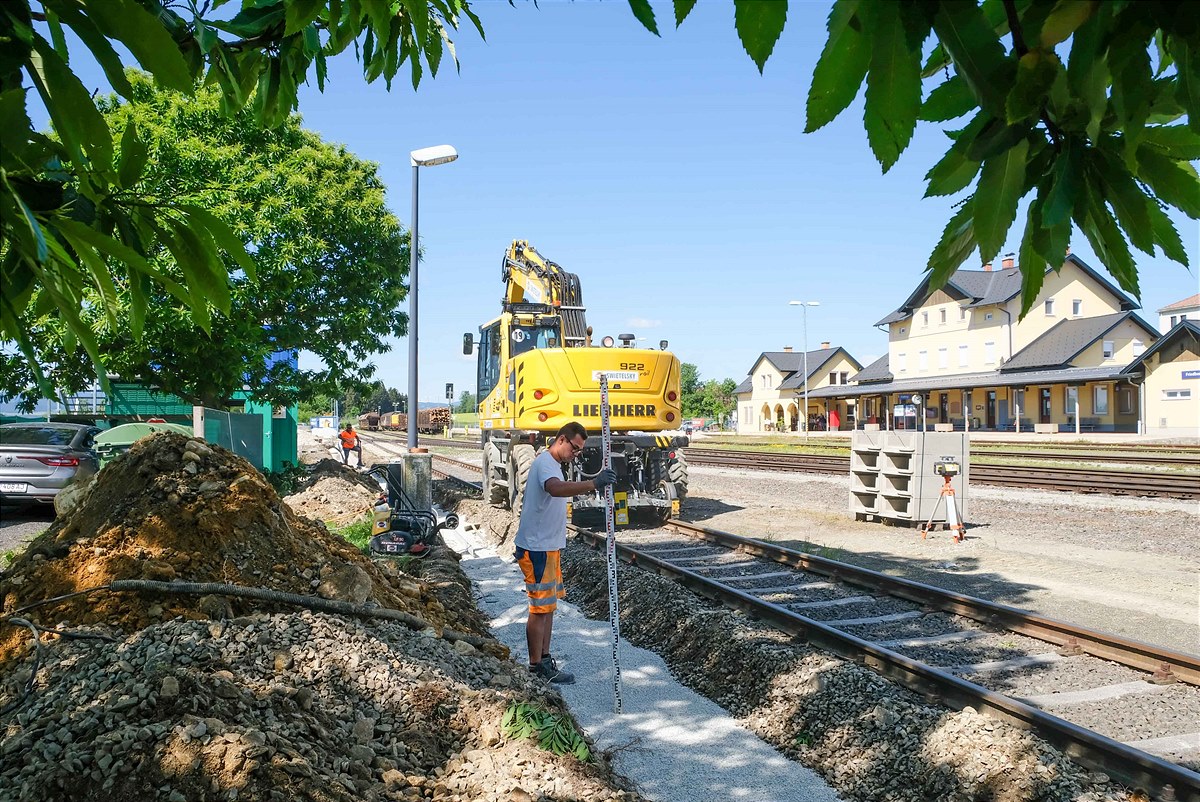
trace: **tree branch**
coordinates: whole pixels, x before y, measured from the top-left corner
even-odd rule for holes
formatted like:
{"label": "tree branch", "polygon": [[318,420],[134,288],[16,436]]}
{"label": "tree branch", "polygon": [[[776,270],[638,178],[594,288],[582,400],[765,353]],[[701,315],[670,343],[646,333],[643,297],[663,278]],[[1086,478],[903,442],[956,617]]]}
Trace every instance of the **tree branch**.
{"label": "tree branch", "polygon": [[[1027,54],[1029,49],[1023,35],[1023,31],[1016,6],[1015,0],[1002,0],[1013,41],[1013,47],[1019,58]],[[1040,118],[1046,127],[1054,147],[1058,150],[1064,134],[1050,118],[1043,101],[1040,111]]]}

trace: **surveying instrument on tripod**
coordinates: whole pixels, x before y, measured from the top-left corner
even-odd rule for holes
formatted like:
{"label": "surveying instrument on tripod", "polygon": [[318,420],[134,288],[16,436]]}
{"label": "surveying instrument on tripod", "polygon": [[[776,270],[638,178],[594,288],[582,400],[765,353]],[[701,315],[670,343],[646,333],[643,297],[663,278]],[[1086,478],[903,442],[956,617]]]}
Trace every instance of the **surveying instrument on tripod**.
{"label": "surveying instrument on tripod", "polygon": [[948,529],[954,532],[953,539],[956,543],[965,539],[965,526],[957,507],[957,502],[952,482],[953,478],[961,473],[961,467],[960,462],[952,456],[944,456],[935,461],[933,466],[935,474],[942,476],[944,481],[937,501],[934,506],[929,519],[923,526],[921,530],[921,537],[925,539],[937,515],[938,507],[944,503],[946,508],[946,524]]}

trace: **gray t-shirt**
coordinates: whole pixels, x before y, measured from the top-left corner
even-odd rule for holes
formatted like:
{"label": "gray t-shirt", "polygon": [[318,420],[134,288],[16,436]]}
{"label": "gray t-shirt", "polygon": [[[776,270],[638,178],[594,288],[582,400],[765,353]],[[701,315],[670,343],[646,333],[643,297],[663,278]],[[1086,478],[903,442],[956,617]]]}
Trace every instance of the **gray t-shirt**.
{"label": "gray t-shirt", "polygon": [[523,497],[523,505],[517,533],[514,542],[517,547],[532,551],[552,551],[565,549],[566,543],[567,505],[568,499],[564,497],[554,497],[546,492],[544,485],[551,478],[563,479],[562,466],[546,448],[535,458],[531,466]]}

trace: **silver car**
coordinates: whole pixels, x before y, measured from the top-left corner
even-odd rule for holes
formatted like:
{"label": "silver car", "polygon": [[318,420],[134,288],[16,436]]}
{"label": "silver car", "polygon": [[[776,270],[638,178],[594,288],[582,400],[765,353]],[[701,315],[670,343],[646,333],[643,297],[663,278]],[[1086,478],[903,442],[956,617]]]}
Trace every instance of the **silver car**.
{"label": "silver car", "polygon": [[68,423],[14,423],[0,426],[0,500],[7,502],[33,501],[52,504],[55,495],[73,481],[86,478],[99,470],[98,458],[92,449],[94,437],[100,430],[93,426]]}

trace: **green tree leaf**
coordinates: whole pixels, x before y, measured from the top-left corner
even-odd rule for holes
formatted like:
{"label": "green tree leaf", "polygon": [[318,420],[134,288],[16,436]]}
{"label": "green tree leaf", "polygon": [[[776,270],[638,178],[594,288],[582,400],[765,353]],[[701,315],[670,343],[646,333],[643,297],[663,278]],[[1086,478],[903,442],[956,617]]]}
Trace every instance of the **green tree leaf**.
{"label": "green tree leaf", "polygon": [[35,35],[33,59],[35,69],[30,72],[46,106],[50,110],[55,129],[71,153],[78,169],[84,170],[88,168],[83,159],[84,152],[101,172],[112,168],[112,140],[106,125],[85,87],[44,38]]}
{"label": "green tree leaf", "polygon": [[125,75],[125,69],[118,54],[109,41],[90,18],[81,13],[77,7],[64,3],[55,3],[54,6],[64,23],[82,40],[103,70],[106,77],[114,90],[126,98],[130,96],[132,89]]}
{"label": "green tree leaf", "polygon": [[1083,146],[1073,138],[1069,138],[1063,142],[1061,151],[1054,164],[1051,175],[1052,182],[1046,196],[1042,213],[1044,227],[1052,228],[1071,218],[1079,185],[1081,181],[1082,167],[1080,153]]}
{"label": "green tree leaf", "polygon": [[927,263],[926,269],[930,274],[930,289],[941,287],[977,247],[973,222],[973,208],[978,192],[963,202],[956,213],[947,224],[937,245],[932,252]]}
{"label": "green tree leaf", "polygon": [[675,20],[677,28],[681,26],[696,4],[697,0],[674,0],[674,6]]}
{"label": "green tree leaf", "polygon": [[1109,49],[1109,63],[1112,75],[1111,105],[1116,114],[1125,145],[1125,159],[1130,166],[1134,166],[1134,156],[1150,111],[1150,102],[1153,78],[1147,47],[1149,42],[1130,38],[1117,40]]}
{"label": "green tree leaf", "polygon": [[660,35],[656,25],[655,16],[649,0],[628,0],[631,9],[635,17],[645,28],[656,36]]}
{"label": "green tree leaf", "polygon": [[1143,146],[1137,149],[1137,176],[1151,187],[1157,197],[1178,208],[1193,219],[1200,218],[1200,184],[1194,170],[1184,162],[1174,161],[1154,148]]}
{"label": "green tree leaf", "polygon": [[1015,84],[1009,94],[1006,103],[1007,120],[1010,124],[1040,115],[1051,87],[1061,71],[1061,64],[1055,54],[1032,49],[1019,59]]}
{"label": "green tree leaf", "polygon": [[291,0],[285,7],[285,26],[284,35],[289,36],[298,32],[313,22],[328,5],[328,0]]}
{"label": "green tree leaf", "polygon": [[1024,193],[1029,142],[1023,139],[1007,151],[984,162],[975,198],[987,198],[987,203],[976,203],[974,213],[974,226],[982,262],[991,262],[1003,246],[1009,229],[1014,221],[1019,200]]}
{"label": "green tree leaf", "polygon": [[928,184],[924,197],[930,197],[954,194],[968,187],[980,170],[981,162],[967,158],[959,147],[952,147],[946,154],[925,176]]}
{"label": "green tree leaf", "polygon": [[1106,198],[1116,212],[1117,217],[1133,245],[1149,255],[1154,256],[1154,237],[1148,207],[1153,203],[1139,187],[1121,159],[1101,148],[1097,148],[1093,153],[1092,165],[1098,174],[1101,197]]}
{"label": "green tree leaf", "polygon": [[1039,297],[1048,263],[1035,245],[1035,238],[1041,227],[1041,198],[1035,198],[1028,207],[1026,224],[1018,254],[1018,263],[1021,269],[1022,283],[1021,315],[1028,313]]}
{"label": "green tree leaf", "polygon": [[1136,296],[1140,296],[1137,278],[1137,270],[1130,251],[1117,223],[1103,202],[1100,187],[1089,180],[1090,176],[1085,173],[1083,177],[1081,202],[1076,207],[1075,221],[1104,265],[1122,288]]}
{"label": "green tree leaf", "polygon": [[1143,144],[1153,146],[1163,151],[1165,155],[1175,160],[1182,161],[1191,161],[1200,160],[1200,134],[1186,126],[1153,126],[1144,130],[1142,138]]}
{"label": "green tree leaf", "polygon": [[1200,44],[1194,44],[1181,36],[1171,36],[1167,41],[1169,50],[1174,59],[1178,78],[1177,99],[1187,112],[1189,127],[1200,133]]}
{"label": "green tree leaf", "polygon": [[136,124],[131,122],[126,127],[122,135],[120,152],[121,156],[118,172],[118,182],[124,188],[129,189],[135,185],[144,171],[149,155],[146,145],[138,136]]}
{"label": "green tree leaf", "polygon": [[140,64],[165,86],[181,91],[190,92],[193,86],[194,77],[178,46],[159,19],[133,0],[109,0],[87,5],[88,15],[104,35],[120,42],[129,49]]}
{"label": "green tree leaf", "polygon": [[1005,66],[1004,50],[995,32],[978,6],[973,2],[960,2],[945,0],[939,4],[933,26],[941,45],[953,61],[957,73],[964,77],[981,107],[997,117],[1003,117],[1006,92],[1002,89],[1005,83],[995,80]]}
{"label": "green tree leaf", "polygon": [[1042,25],[1041,32],[1041,46],[1048,49],[1066,40],[1095,13],[1096,9],[1100,4],[1097,0],[1060,0]]}
{"label": "green tree leaf", "polygon": [[966,81],[959,75],[955,75],[935,88],[921,105],[919,119],[926,121],[946,121],[955,119],[977,108],[977,102]]}
{"label": "green tree leaf", "polygon": [[1150,202],[1147,207],[1155,242],[1161,247],[1165,256],[1185,266],[1190,266],[1186,251],[1178,232],[1168,216],[1156,203]]}
{"label": "green tree leaf", "polygon": [[765,66],[785,25],[787,13],[787,0],[734,0],[735,18],[735,27],[743,47],[762,73]]}
{"label": "green tree leaf", "polygon": [[907,44],[907,34],[899,13],[899,5],[892,3],[879,4],[873,32],[873,49],[867,81],[864,121],[870,145],[885,174],[890,169],[910,142],[920,107],[921,97],[919,52],[911,50]]}
{"label": "green tree leaf", "polygon": [[807,102],[807,118],[805,132],[816,131],[833,120],[854,100],[866,75],[871,56],[870,19],[875,6],[863,4],[860,0],[836,0],[828,20],[829,37],[815,68]]}

